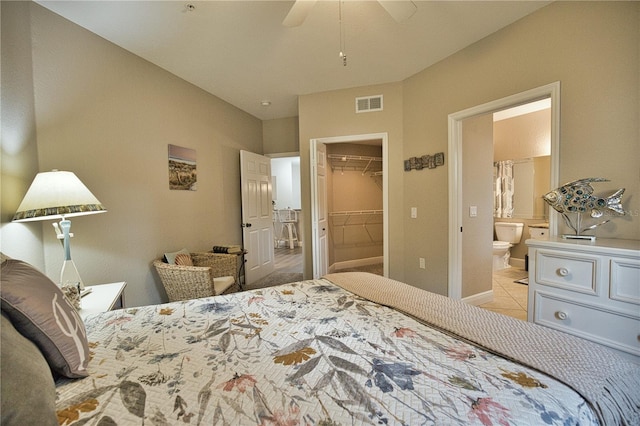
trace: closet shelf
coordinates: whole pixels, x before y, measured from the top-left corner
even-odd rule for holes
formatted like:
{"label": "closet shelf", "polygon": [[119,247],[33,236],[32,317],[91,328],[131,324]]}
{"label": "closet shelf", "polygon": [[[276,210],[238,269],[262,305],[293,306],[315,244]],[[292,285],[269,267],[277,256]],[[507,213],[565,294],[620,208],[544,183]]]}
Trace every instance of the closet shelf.
{"label": "closet shelf", "polygon": [[[344,239],[346,238],[354,243],[363,243],[362,239],[357,236],[358,230],[355,235],[353,232],[355,226],[359,226],[364,232],[367,237],[366,240],[369,243],[379,243],[378,237],[373,237],[380,234],[382,224],[383,210],[358,210],[354,211],[342,211],[330,212],[329,216],[331,224],[330,231],[332,233],[334,242],[339,245],[344,245],[347,241]],[[348,238],[345,233],[346,229],[353,230],[348,232]],[[374,235],[370,233],[374,231]]]}
{"label": "closet shelf", "polygon": [[334,226],[354,226],[356,225],[365,226],[369,224],[380,224],[382,220],[383,210],[356,210],[354,211],[342,211],[330,212],[329,215],[331,221]]}
{"label": "closet shelf", "polygon": [[340,216],[361,215],[379,215],[383,214],[383,210],[357,210],[353,211],[342,211],[330,212],[329,215],[332,216]]}
{"label": "closet shelf", "polygon": [[368,172],[377,173],[382,171],[382,158],[380,157],[360,156],[336,154],[328,154],[328,158],[331,166],[332,172],[339,171],[361,171],[363,175]]}

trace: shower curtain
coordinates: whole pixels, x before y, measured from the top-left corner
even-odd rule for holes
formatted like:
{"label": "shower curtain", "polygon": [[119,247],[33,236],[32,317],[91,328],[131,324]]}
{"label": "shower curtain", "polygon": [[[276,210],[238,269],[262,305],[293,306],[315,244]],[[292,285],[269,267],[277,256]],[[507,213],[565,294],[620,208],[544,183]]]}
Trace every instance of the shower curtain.
{"label": "shower curtain", "polygon": [[514,191],[513,182],[513,160],[506,160],[502,161],[494,162],[494,218],[509,218],[513,217],[513,195]]}

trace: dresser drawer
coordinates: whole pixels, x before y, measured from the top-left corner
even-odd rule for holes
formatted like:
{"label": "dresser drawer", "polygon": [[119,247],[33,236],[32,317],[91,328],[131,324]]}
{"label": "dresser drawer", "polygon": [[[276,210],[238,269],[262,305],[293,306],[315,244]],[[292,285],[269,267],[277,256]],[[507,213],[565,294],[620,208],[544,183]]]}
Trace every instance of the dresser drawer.
{"label": "dresser drawer", "polygon": [[539,324],[575,335],[640,357],[640,318],[637,314],[611,311],[602,307],[570,301],[546,292],[536,291],[534,295],[534,322]]}
{"label": "dresser drawer", "polygon": [[613,258],[610,262],[610,292],[609,297],[614,300],[640,305],[640,261],[635,259],[629,259]]}
{"label": "dresser drawer", "polygon": [[543,284],[588,294],[597,295],[597,289],[598,275],[601,269],[601,258],[593,256],[574,254],[562,252],[542,250],[537,250],[536,255],[535,280],[537,284]]}

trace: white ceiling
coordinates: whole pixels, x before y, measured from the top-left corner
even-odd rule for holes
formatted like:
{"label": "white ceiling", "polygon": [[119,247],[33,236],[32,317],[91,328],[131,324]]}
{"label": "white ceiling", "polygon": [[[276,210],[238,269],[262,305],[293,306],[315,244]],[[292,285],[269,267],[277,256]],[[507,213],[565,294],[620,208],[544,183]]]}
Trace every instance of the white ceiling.
{"label": "white ceiling", "polygon": [[[297,116],[297,95],[368,85],[401,81],[473,43],[546,5],[548,1],[415,1],[417,12],[406,21],[397,24],[376,1],[344,1],[342,10],[347,67],[343,66],[340,56],[339,2],[335,0],[318,1],[301,26],[290,28],[281,25],[294,1],[55,1],[41,0],[37,3],[263,120]],[[186,3],[195,4],[195,10],[189,11]],[[271,106],[262,106],[261,101],[271,101]]]}

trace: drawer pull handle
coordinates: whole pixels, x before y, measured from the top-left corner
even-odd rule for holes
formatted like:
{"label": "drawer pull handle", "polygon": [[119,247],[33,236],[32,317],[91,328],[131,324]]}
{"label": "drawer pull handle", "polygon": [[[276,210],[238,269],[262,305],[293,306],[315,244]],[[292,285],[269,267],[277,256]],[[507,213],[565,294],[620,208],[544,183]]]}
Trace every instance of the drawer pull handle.
{"label": "drawer pull handle", "polygon": [[562,311],[557,311],[555,314],[556,317],[560,320],[566,320],[568,318],[568,314]]}
{"label": "drawer pull handle", "polygon": [[566,268],[563,267],[558,269],[558,274],[563,277],[565,277],[569,275],[570,271]]}

